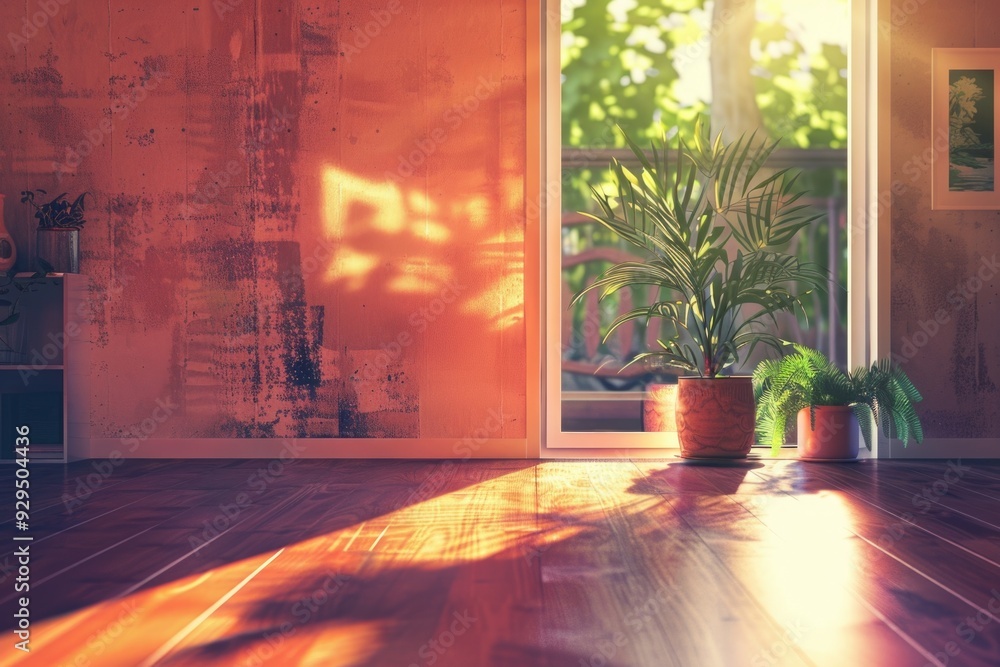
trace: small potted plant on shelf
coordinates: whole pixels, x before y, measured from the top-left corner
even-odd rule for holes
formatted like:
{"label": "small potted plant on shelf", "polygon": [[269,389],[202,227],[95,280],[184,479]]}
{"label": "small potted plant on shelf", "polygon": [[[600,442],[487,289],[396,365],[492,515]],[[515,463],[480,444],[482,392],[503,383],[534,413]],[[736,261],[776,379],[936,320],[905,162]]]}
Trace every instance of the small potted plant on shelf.
{"label": "small potted plant on shelf", "polygon": [[44,189],[22,191],[21,202],[30,204],[35,210],[35,216],[39,222],[36,236],[37,246],[36,257],[39,265],[51,272],[66,273],[79,273],[79,234],[86,221],[84,217],[86,192],[81,194],[71,202],[66,198],[67,193],[62,193],[50,201],[39,205],[35,200],[35,194],[48,195]]}
{"label": "small potted plant on shelf", "polygon": [[918,443],[923,439],[922,427],[913,404],[921,400],[921,396],[904,372],[888,359],[845,373],[820,352],[801,345],[794,345],[794,353],[777,360],[765,360],[758,365],[753,377],[757,411],[757,433],[761,442],[770,445],[775,456],[784,442],[792,419],[796,419],[799,457],[806,460],[851,460],[857,457],[859,449],[857,432],[859,428],[866,446],[870,451],[872,421],[881,426],[885,436],[900,438],[905,446],[911,437]]}
{"label": "small potted plant on shelf", "polygon": [[754,400],[751,376],[725,376],[725,370],[760,343],[780,349],[780,340],[765,327],[778,312],[802,310],[801,296],[825,284],[825,274],[814,265],[804,263],[785,249],[796,233],[821,215],[796,202],[803,193],[795,188],[796,177],[784,169],[765,174],[761,171],[778,142],[764,142],[752,133],[726,145],[719,137],[712,141],[702,120],[697,121],[690,139],[679,138],[676,148],[668,148],[666,139],[652,145],[649,157],[627,134],[625,139],[641,169],[636,173],[615,159],[610,166],[618,189],[613,197],[592,187],[600,213],[583,213],[604,225],[649,258],[645,261],[626,261],[612,266],[575,297],[574,302],[591,290],[598,290],[601,300],[621,290],[643,285],[659,287],[659,297],[614,319],[604,339],[626,321],[662,319],[671,335],[657,341],[657,348],[638,355],[628,363],[654,361],[696,374],[678,378],[676,421],[681,454],[685,458],[745,458],[754,440]]}

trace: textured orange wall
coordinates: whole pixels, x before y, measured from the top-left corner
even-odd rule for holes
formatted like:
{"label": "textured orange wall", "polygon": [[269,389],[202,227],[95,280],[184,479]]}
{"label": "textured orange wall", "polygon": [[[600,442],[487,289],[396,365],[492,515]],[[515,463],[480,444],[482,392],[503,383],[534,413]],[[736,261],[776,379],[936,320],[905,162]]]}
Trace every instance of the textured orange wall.
{"label": "textured orange wall", "polygon": [[18,27],[0,46],[0,190],[8,196],[6,219],[28,264],[32,231],[16,193],[25,188],[92,193],[97,197],[83,235],[82,271],[94,280],[93,436],[124,437],[163,404],[179,406],[157,428],[156,437],[454,437],[491,425],[490,438],[525,437],[524,214],[526,96],[524,2],[444,0],[214,0],[50,0],[48,17],[36,0],[0,4],[0,25]]}
{"label": "textured orange wall", "polygon": [[892,0],[892,20],[880,29],[891,28],[891,169],[895,192],[892,198],[891,331],[892,352],[925,397],[918,407],[928,438],[997,438],[1000,430],[1000,271],[980,271],[1000,258],[1000,213],[993,211],[932,211],[930,159],[933,133],[931,126],[931,59],[933,47],[1000,47],[1000,4],[990,0],[960,0],[920,3]]}

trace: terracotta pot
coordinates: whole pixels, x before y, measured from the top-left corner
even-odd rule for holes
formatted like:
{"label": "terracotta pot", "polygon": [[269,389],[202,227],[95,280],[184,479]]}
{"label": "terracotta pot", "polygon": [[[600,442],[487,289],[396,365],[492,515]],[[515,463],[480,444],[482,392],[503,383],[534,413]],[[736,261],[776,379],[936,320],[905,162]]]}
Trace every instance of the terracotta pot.
{"label": "terracotta pot", "polygon": [[643,404],[643,431],[648,432],[677,432],[675,415],[676,409],[677,384],[652,384],[647,387]]}
{"label": "terracotta pot", "polygon": [[678,383],[676,418],[677,428],[682,458],[745,458],[754,442],[755,410],[752,381],[750,375],[719,378],[680,377]]}
{"label": "terracotta pot", "polygon": [[815,424],[811,423],[810,408],[801,409],[797,416],[797,438],[799,457],[808,460],[853,460],[859,455],[859,431],[857,419],[850,406],[815,406]]}

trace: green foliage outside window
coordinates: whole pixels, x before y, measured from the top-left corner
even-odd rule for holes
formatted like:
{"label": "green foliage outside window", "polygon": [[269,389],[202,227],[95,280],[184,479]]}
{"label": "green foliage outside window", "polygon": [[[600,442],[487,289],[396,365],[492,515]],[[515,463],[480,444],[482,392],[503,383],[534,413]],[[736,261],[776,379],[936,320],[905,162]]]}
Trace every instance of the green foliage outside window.
{"label": "green foliage outside window", "polygon": [[[712,0],[562,0],[562,140],[564,148],[625,148],[618,125],[641,145],[660,139],[663,128],[688,127],[698,117],[710,113],[709,57],[712,49]],[[847,143],[847,31],[832,30],[819,36],[782,14],[785,0],[757,0],[757,21],[750,63],[758,104],[768,134],[786,148],[845,148]],[[592,210],[590,186],[605,183],[609,193],[614,182],[603,158],[592,165],[563,169],[563,212]],[[833,268],[826,257],[831,226],[825,216],[797,239],[799,256],[836,275],[846,276],[846,252],[843,248],[844,230],[832,225],[842,245]],[[798,184],[819,202],[831,198],[843,205],[846,199],[846,167],[805,168]],[[621,244],[610,232],[595,225],[563,227],[564,252],[574,253],[590,247]],[[571,292],[576,293],[608,266],[597,263],[568,270],[563,275]],[[818,340],[820,328],[831,326],[824,319],[831,296],[817,292],[805,308]],[[847,12],[847,0],[810,0],[813,12]],[[840,321],[831,325],[846,329],[846,292],[834,290]],[[604,302],[601,329],[605,332],[615,315],[617,300]],[[579,305],[573,312],[574,326],[579,330],[586,315]],[[638,328],[634,353],[640,353],[645,331]],[[603,345],[599,354],[613,353]],[[648,295],[636,293],[637,302]],[[802,341],[818,347],[818,341]]]}

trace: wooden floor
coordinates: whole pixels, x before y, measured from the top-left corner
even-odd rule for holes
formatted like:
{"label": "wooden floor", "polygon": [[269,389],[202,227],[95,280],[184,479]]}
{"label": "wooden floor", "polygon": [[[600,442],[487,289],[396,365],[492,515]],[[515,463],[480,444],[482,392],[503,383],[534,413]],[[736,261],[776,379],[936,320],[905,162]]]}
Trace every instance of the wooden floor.
{"label": "wooden floor", "polygon": [[13,650],[15,557],[9,539],[0,556],[3,635],[0,663],[54,666],[273,665],[664,667],[803,665],[858,666],[999,665],[1000,656],[1000,463],[876,462],[824,465],[769,460],[730,467],[704,467],[676,461],[429,462],[300,460],[296,461],[130,461],[102,473],[90,462],[32,469],[30,568],[31,654]]}

